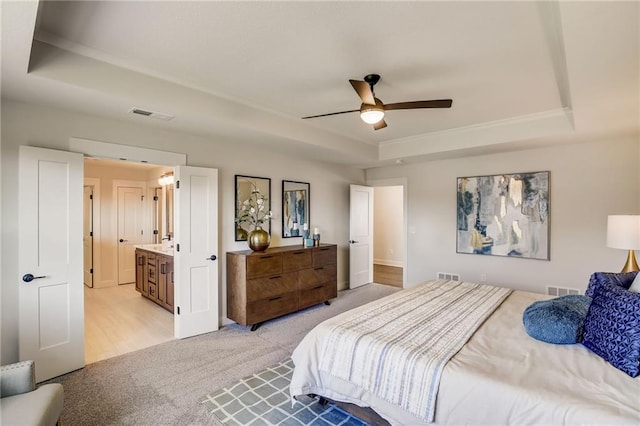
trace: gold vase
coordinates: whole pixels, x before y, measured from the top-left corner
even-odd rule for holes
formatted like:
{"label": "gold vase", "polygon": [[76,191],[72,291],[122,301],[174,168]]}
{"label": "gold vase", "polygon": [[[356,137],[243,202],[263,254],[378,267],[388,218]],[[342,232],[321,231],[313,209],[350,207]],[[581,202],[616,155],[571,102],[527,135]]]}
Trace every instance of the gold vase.
{"label": "gold vase", "polygon": [[259,226],[249,233],[248,238],[248,243],[251,250],[256,251],[263,251],[267,249],[270,243],[270,237],[269,233],[264,230]]}

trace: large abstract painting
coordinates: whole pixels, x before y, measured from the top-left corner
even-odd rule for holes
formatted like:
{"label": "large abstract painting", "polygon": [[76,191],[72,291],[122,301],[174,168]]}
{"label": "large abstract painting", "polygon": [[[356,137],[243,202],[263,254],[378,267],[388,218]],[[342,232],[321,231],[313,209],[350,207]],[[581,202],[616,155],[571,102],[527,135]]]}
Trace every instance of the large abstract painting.
{"label": "large abstract painting", "polygon": [[549,172],[533,172],[487,176],[461,177],[457,178],[457,252],[549,260]]}

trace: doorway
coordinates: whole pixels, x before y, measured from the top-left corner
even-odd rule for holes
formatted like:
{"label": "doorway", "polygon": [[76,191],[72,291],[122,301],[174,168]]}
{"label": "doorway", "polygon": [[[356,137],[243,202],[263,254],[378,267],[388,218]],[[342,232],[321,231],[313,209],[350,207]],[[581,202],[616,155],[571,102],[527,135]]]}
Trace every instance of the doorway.
{"label": "doorway", "polygon": [[407,215],[408,208],[407,204],[408,194],[407,178],[396,178],[368,180],[366,184],[374,188],[373,230],[374,240],[374,254],[373,258],[374,282],[405,288],[408,282],[407,253],[409,231]]}
{"label": "doorway", "polygon": [[[162,188],[158,182],[158,177],[172,169],[162,166],[104,159],[86,158],[84,170],[85,181],[84,230],[94,232],[92,267],[95,262],[92,286],[87,286],[84,291],[85,314],[84,318],[85,332],[85,362],[88,364],[172,340],[174,336],[174,319],[172,314],[135,291],[135,245],[160,243],[163,200],[161,196]],[[91,187],[92,198],[86,195]],[[102,227],[103,233],[96,232]]]}
{"label": "doorway", "polygon": [[373,233],[374,237],[373,252],[373,278],[374,282],[402,288],[404,284],[404,221],[404,186],[378,186],[374,188],[374,215]]}
{"label": "doorway", "polygon": [[[175,165],[176,182],[182,183],[176,197],[176,234],[184,241],[183,250],[176,250],[175,301],[177,315],[173,316],[175,337],[184,338],[217,330],[219,326],[218,303],[218,263],[214,262],[218,253],[218,169],[185,166],[186,155],[113,144],[83,139],[70,138],[69,151],[64,151],[20,145],[19,168],[19,214],[21,219],[18,231],[20,240],[26,242],[19,247],[19,268],[29,272],[22,277],[25,283],[37,279],[35,284],[19,287],[18,301],[20,305],[19,350],[21,359],[33,359],[49,368],[39,369],[36,378],[38,382],[84,367],[85,315],[83,291],[93,290],[83,285],[83,246],[82,242],[83,222],[83,154],[107,157],[120,154],[120,159],[126,161],[125,155],[158,160],[158,164]],[[115,226],[101,234],[114,240]],[[107,254],[114,260],[116,250],[113,244]],[[94,290],[98,281],[94,272]],[[195,299],[199,300],[197,304],[188,303]],[[136,160],[142,164],[150,161]]]}

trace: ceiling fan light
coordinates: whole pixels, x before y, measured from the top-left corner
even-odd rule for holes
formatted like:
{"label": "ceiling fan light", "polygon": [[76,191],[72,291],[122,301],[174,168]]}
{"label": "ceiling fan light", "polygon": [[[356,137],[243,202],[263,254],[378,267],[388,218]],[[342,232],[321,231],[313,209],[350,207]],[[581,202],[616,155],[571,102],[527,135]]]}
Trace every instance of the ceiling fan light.
{"label": "ceiling fan light", "polygon": [[366,123],[370,124],[374,124],[378,122],[383,119],[385,114],[383,109],[379,108],[381,107],[370,105],[372,106],[367,106],[362,108],[360,112],[360,116],[362,120]]}

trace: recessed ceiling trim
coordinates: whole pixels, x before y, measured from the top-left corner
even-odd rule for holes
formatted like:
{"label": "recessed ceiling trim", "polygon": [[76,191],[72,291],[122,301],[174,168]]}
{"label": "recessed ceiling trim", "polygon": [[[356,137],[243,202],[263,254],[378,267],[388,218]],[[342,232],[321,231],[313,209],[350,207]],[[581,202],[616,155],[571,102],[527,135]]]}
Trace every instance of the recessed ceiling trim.
{"label": "recessed ceiling trim", "polygon": [[379,145],[379,160],[387,160],[406,157],[460,150],[485,146],[493,146],[520,140],[534,139],[545,136],[564,134],[574,131],[572,110],[566,108],[559,109],[502,120],[437,132],[413,137],[384,142]]}

